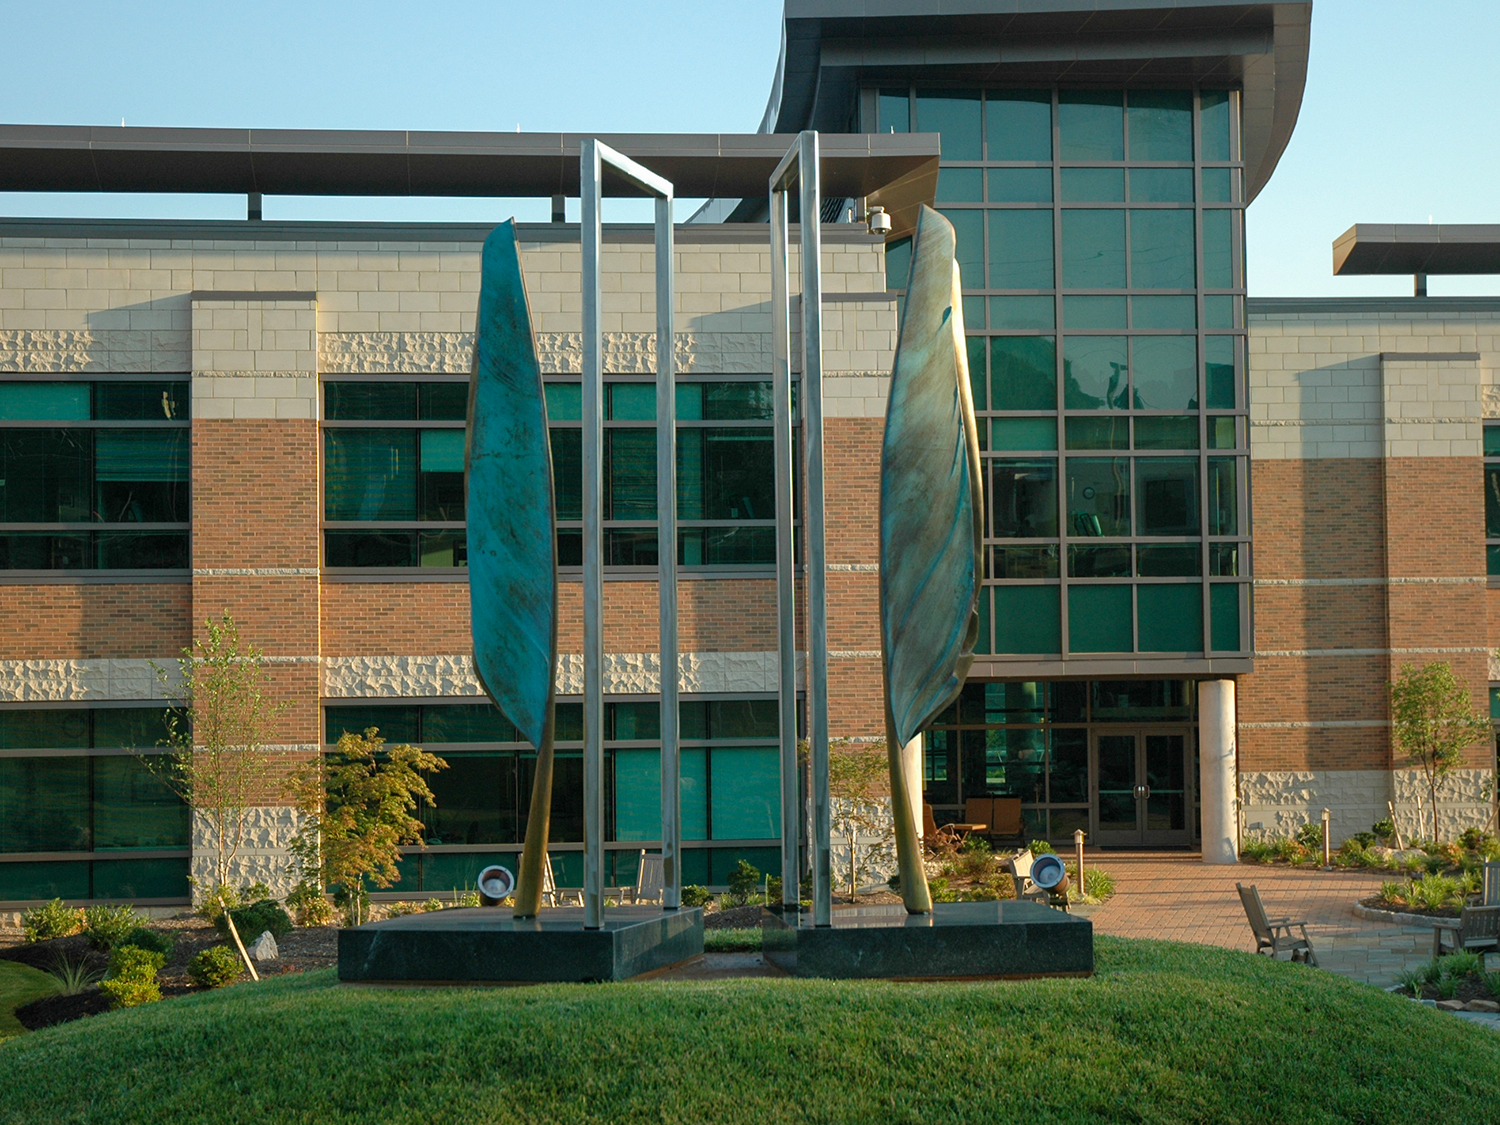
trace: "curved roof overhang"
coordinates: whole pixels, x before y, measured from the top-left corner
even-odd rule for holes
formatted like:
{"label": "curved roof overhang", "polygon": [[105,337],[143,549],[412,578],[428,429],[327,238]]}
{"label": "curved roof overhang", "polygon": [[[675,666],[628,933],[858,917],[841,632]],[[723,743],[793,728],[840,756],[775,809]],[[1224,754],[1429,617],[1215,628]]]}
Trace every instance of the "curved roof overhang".
{"label": "curved roof overhang", "polygon": [[1333,273],[1340,276],[1359,275],[1485,275],[1500,274],[1500,224],[1356,224],[1333,242]]}
{"label": "curved roof overhang", "polygon": [[784,133],[810,128],[843,133],[854,127],[850,116],[860,85],[885,80],[1130,87],[1218,84],[1243,90],[1243,139],[1248,199],[1252,200],[1268,181],[1292,133],[1300,108],[1307,68],[1312,3],[1246,3],[1241,0],[989,0],[785,0],[781,53],[761,131]]}

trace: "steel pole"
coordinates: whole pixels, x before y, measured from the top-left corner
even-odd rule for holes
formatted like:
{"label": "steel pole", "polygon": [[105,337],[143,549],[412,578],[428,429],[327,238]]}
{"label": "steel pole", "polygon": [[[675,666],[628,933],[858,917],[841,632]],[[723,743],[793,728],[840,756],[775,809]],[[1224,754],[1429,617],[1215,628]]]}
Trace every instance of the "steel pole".
{"label": "steel pole", "polygon": [[600,267],[602,250],[601,163],[598,142],[592,138],[583,140],[580,157],[582,282],[582,466],[583,662],[584,684],[583,729],[584,927],[597,930],[603,926],[603,810],[602,575],[602,420],[603,374]]}
{"label": "steel pole", "polygon": [[777,581],[779,739],[781,755],[781,866],[783,907],[798,909],[800,898],[799,835],[800,824],[797,707],[792,420],[792,391],[790,351],[788,205],[787,193],[773,185],[769,198],[771,253],[775,485]]}
{"label": "steel pole", "polygon": [[663,909],[674,910],[681,906],[681,870],[678,625],[677,620],[677,548],[675,465],[676,455],[674,323],[674,233],[672,223],[673,200],[671,195],[656,200],[655,255],[657,322],[657,475],[660,661],[661,801],[663,880]]}
{"label": "steel pole", "polygon": [[799,135],[800,245],[802,272],[802,325],[806,519],[804,526],[808,608],[808,695],[812,804],[812,861],[814,925],[831,926],[831,882],[828,702],[828,659],[826,597],[826,567],[821,336],[821,263],[819,139],[816,131],[806,130]]}

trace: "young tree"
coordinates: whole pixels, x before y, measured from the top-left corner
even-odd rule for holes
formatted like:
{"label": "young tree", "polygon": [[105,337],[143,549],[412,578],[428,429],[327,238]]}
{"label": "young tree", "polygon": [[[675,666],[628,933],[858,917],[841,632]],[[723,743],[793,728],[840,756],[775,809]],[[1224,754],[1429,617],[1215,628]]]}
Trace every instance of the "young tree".
{"label": "young tree", "polygon": [[228,887],[232,866],[244,839],[251,809],[266,802],[277,789],[282,760],[280,753],[266,745],[275,721],[291,704],[270,699],[261,651],[241,639],[234,618],[226,611],[218,618],[204,621],[204,635],[182,651],[176,680],[164,668],[154,667],[172,708],[167,714],[166,753],[140,756],[140,760],[178,794],[207,826],[213,852],[216,887],[205,893],[220,894]]}
{"label": "young tree", "polygon": [[[894,850],[894,822],[888,808],[882,808],[881,801],[889,799],[889,766],[885,742],[860,743],[840,738],[829,747],[829,788],[835,814],[833,828],[847,839],[850,852],[849,879],[851,896],[856,895],[858,881],[872,869],[874,860]],[[866,846],[861,863],[859,837],[876,837],[878,842]]]}
{"label": "young tree", "polygon": [[1440,785],[1461,762],[1464,749],[1494,736],[1490,720],[1475,709],[1468,689],[1455,675],[1448,662],[1436,662],[1420,668],[1406,663],[1401,668],[1397,680],[1389,684],[1393,736],[1397,747],[1424,772],[1431,801],[1432,839],[1438,840],[1437,792]]}
{"label": "young tree", "polygon": [[304,877],[316,870],[323,884],[337,886],[351,925],[361,924],[369,883],[384,889],[399,879],[399,846],[409,843],[423,844],[424,824],[413,815],[419,798],[436,803],[423,775],[447,768],[445,760],[406,743],[386,748],[375,727],[358,734],[344,732],[333,752],[301,769],[293,780],[292,793],[305,818],[292,847],[303,867]]}

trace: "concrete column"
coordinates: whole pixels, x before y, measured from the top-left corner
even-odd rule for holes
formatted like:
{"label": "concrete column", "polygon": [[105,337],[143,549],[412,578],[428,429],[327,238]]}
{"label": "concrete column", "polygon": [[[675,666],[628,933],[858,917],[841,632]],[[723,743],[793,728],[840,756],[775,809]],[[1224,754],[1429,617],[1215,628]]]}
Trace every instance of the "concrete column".
{"label": "concrete column", "polygon": [[1226,679],[1200,682],[1198,686],[1201,825],[1203,862],[1207,864],[1237,864],[1236,783],[1237,779],[1235,734],[1236,730],[1235,680]]}
{"label": "concrete column", "polygon": [[901,758],[911,810],[919,839],[923,834],[922,795],[923,789],[923,736],[919,734],[902,748]]}

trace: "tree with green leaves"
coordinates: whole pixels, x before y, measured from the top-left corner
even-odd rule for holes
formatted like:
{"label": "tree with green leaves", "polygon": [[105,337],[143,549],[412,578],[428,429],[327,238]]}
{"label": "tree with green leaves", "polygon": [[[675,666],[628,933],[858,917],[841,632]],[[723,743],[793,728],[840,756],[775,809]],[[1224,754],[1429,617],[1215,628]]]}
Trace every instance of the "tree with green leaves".
{"label": "tree with green leaves", "polygon": [[387,888],[399,879],[400,846],[424,843],[424,824],[414,815],[420,799],[435,805],[434,797],[423,775],[447,768],[445,760],[407,743],[387,747],[373,726],[360,734],[345,731],[332,752],[306,765],[294,777],[290,792],[305,817],[292,846],[307,879],[315,872],[323,885],[337,887],[336,900],[345,908],[349,925],[361,924],[370,887]]}
{"label": "tree with green leaves", "polygon": [[1438,840],[1437,789],[1460,763],[1465,749],[1493,737],[1492,722],[1474,706],[1468,687],[1459,680],[1447,662],[1439,661],[1420,667],[1404,663],[1395,682],[1389,683],[1392,730],[1396,747],[1423,772],[1431,799],[1432,839]]}
{"label": "tree with green leaves", "polygon": [[171,707],[166,716],[165,754],[141,754],[139,759],[188,804],[196,820],[206,826],[213,855],[215,888],[198,888],[205,895],[221,895],[229,886],[230,874],[243,843],[252,809],[265,804],[279,790],[285,755],[268,743],[276,721],[291,705],[273,700],[261,651],[241,638],[233,618],[226,609],[218,619],[207,618],[202,636],[181,652],[176,675],[153,665]]}

